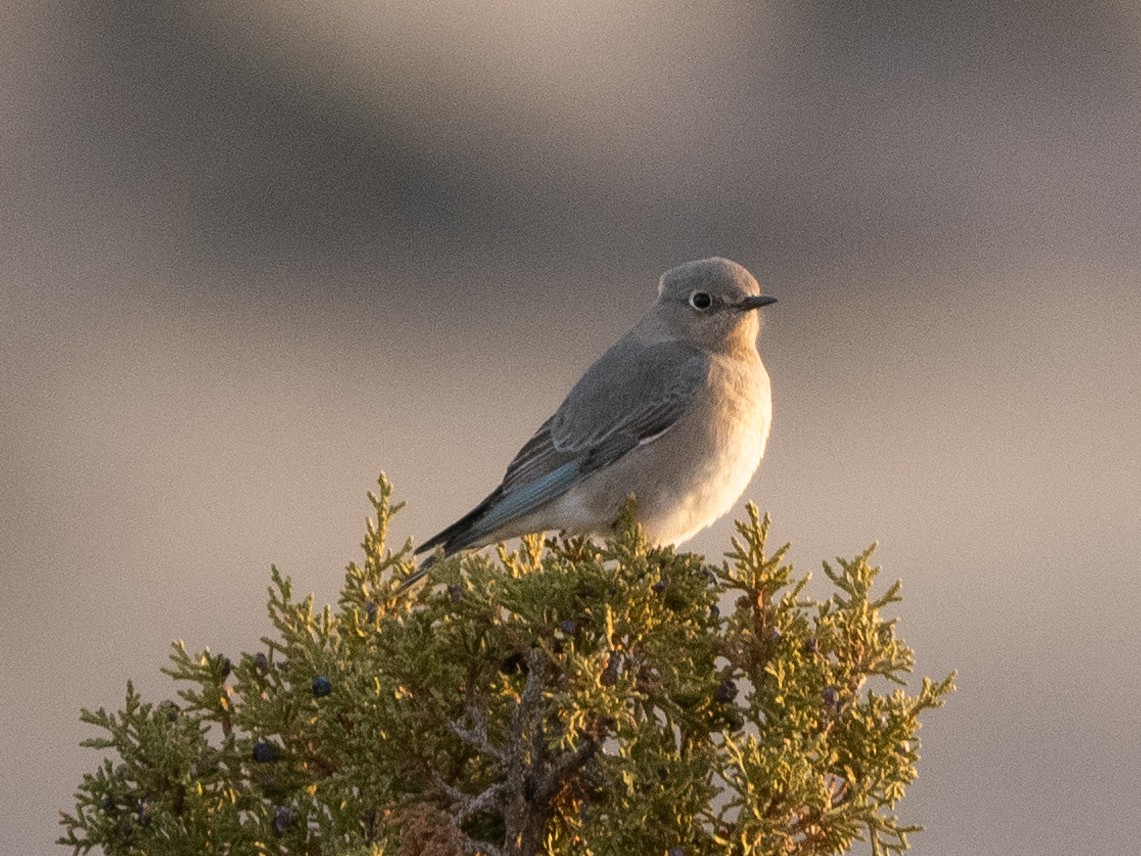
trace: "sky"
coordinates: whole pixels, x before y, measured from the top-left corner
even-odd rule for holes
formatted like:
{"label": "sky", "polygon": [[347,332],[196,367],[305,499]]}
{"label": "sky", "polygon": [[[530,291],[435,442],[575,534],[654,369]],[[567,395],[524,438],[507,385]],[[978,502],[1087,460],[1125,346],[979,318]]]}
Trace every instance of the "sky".
{"label": "sky", "polygon": [[[774,423],[764,462],[745,496],[769,513],[799,572],[877,542],[884,578],[904,580],[900,633],[917,651],[917,675],[959,671],[958,692],[925,722],[920,773],[900,811],[924,827],[915,851],[935,856],[1130,853],[1141,835],[1141,628],[1141,11],[1128,0],[973,2],[550,2],[546,0],[346,2],[11,2],[0,34],[0,580],[7,604],[0,634],[8,672],[0,722],[0,780],[0,852],[52,853],[58,815],[99,753],[83,748],[79,707],[120,706],[128,678],[155,702],[174,691],[161,672],[171,640],[233,654],[258,647],[271,562],[320,602],[335,602],[345,563],[358,558],[369,489],[383,469],[408,505],[393,524],[393,538],[424,540],[480,501],[581,372],[649,307],[660,272],[687,259],[723,254],[748,266],[779,302],[766,311],[761,347],[774,387]],[[715,561],[728,546],[727,518],[689,543]]]}

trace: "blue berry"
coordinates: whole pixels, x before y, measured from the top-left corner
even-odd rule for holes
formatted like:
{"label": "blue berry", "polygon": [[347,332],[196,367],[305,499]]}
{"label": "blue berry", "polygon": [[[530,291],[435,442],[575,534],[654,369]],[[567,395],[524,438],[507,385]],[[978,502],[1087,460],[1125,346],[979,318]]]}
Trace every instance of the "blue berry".
{"label": "blue berry", "polygon": [[576,620],[568,619],[561,622],[560,626],[563,632],[568,635],[572,635],[576,633],[578,626]]}
{"label": "blue berry", "polygon": [[318,675],[312,679],[312,691],[314,696],[318,698],[329,695],[332,691],[332,685],[330,680],[326,677],[322,675]]}
{"label": "blue berry", "polygon": [[819,650],[819,643],[816,637],[811,637],[804,643],[804,652],[810,655],[815,655]]}
{"label": "blue berry", "polygon": [[652,587],[652,591],[656,594],[660,594],[667,588],[668,584],[665,580],[658,580]]}
{"label": "blue berry", "polygon": [[278,836],[282,835],[294,823],[294,814],[292,809],[288,806],[278,806],[275,811],[274,818],[274,829]]}
{"label": "blue berry", "polygon": [[255,665],[259,670],[264,671],[268,670],[269,666],[269,660],[265,653],[259,652],[253,657]]}
{"label": "blue berry", "polygon": [[779,627],[773,626],[768,629],[767,633],[767,637],[770,643],[775,644],[780,642],[783,634]]}
{"label": "blue berry", "polygon": [[378,605],[375,601],[371,600],[365,604],[366,617],[370,622],[375,621],[378,611]]}
{"label": "blue berry", "polygon": [[829,707],[835,707],[839,704],[840,696],[839,691],[834,686],[828,686],[823,691],[822,696],[824,704]]}
{"label": "blue berry", "polygon": [[719,703],[726,704],[734,701],[737,694],[737,686],[733,680],[727,678],[721,682],[714,696]]}
{"label": "blue berry", "polygon": [[277,748],[274,744],[264,741],[260,741],[253,746],[252,754],[253,760],[258,763],[269,763],[277,760],[278,754]]}
{"label": "blue berry", "polygon": [[463,589],[460,585],[452,583],[447,585],[447,592],[452,602],[457,604],[461,599]]}

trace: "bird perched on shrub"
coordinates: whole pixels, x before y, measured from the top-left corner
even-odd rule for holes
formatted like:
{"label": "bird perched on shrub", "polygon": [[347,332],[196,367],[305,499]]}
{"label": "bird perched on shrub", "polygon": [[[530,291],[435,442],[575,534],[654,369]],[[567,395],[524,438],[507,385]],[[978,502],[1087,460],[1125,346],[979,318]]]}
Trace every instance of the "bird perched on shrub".
{"label": "bird perched on shrub", "polygon": [[[726,513],[747,487],[763,456],[771,420],[770,381],[757,349],[761,308],[776,300],[763,294],[755,278],[741,265],[723,258],[709,258],[675,266],[660,277],[657,299],[642,319],[583,374],[558,409],[517,453],[500,485],[469,513],[418,547],[418,553],[442,547],[444,555],[547,529],[587,535],[608,532],[622,506],[632,494],[637,501],[637,516],[649,542],[672,545],[685,541]],[[431,563],[430,558],[410,582],[421,577]]]}

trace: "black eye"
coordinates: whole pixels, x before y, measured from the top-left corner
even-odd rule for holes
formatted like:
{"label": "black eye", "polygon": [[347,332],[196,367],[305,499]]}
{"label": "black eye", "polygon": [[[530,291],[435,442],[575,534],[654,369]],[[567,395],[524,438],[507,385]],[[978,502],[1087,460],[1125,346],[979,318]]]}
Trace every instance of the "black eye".
{"label": "black eye", "polygon": [[691,294],[689,300],[689,304],[694,308],[698,310],[706,310],[712,306],[713,300],[710,294],[698,291]]}

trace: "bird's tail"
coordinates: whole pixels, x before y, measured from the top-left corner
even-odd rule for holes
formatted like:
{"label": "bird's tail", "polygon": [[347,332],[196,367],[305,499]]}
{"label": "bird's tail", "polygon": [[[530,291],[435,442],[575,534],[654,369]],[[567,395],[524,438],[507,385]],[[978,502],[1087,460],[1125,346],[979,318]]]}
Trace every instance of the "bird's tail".
{"label": "bird's tail", "polygon": [[429,551],[442,546],[446,556],[471,546],[488,532],[480,526],[481,520],[502,494],[502,488],[498,488],[477,506],[457,521],[432,537],[415,549],[417,554]]}

